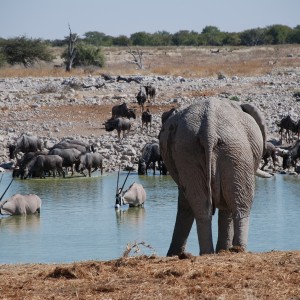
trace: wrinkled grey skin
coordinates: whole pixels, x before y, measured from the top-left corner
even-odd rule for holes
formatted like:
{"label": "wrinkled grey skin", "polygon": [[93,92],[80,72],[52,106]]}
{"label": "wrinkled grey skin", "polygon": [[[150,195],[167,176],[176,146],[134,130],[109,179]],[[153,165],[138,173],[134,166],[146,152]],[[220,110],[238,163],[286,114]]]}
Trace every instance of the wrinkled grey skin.
{"label": "wrinkled grey skin", "polygon": [[32,194],[25,195],[17,194],[16,194],[11,197],[1,202],[0,203],[0,213],[4,215],[20,215],[33,214],[37,212],[39,213],[40,212],[41,204],[42,203],[40,198],[36,195]]}
{"label": "wrinkled grey skin", "polygon": [[[247,244],[249,217],[255,190],[255,173],[259,165],[262,156],[264,139],[260,128],[253,117],[246,113],[237,105],[232,103],[228,100],[208,99],[184,109],[170,117],[162,127],[159,138],[161,154],[170,174],[178,186],[179,191],[177,216],[171,244],[167,256],[184,254],[187,239],[194,220],[196,220],[200,254],[214,253],[211,224],[212,219],[215,209],[219,208],[218,235],[218,240],[215,251],[226,250],[234,246],[246,249]],[[254,108],[247,107],[247,111],[254,111],[257,118],[261,114]],[[262,132],[266,132],[264,127]]]}

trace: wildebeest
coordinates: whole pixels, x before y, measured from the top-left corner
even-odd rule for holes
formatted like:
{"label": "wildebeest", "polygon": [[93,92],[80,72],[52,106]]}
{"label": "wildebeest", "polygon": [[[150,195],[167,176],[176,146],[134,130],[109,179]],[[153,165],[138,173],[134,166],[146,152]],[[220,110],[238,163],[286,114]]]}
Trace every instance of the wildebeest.
{"label": "wildebeest", "polygon": [[70,149],[66,149],[54,148],[49,153],[49,155],[58,155],[63,158],[63,160],[62,167],[66,168],[66,174],[67,172],[67,168],[70,167],[71,169],[71,174],[73,177],[74,173],[74,164],[80,160],[81,152],[75,148]]}
{"label": "wildebeest", "polygon": [[31,152],[35,152],[39,150],[42,151],[42,142],[39,138],[35,136],[31,136],[23,134],[17,140],[14,146],[13,144],[8,145],[10,159],[13,159],[19,152],[26,153]]}
{"label": "wildebeest", "polygon": [[147,98],[146,94],[142,91],[142,90],[141,88],[136,97],[138,104],[141,108],[141,111],[144,111],[144,103],[146,102]]}
{"label": "wildebeest", "polygon": [[[12,173],[12,178],[19,177],[20,175],[21,179],[24,179],[24,175],[25,169],[28,163],[35,157],[39,155],[44,155],[48,154],[48,152],[44,150],[43,151],[31,152],[26,153],[19,159],[18,159],[14,169]],[[32,177],[36,177],[34,173]]]}
{"label": "wildebeest", "polygon": [[112,118],[123,117],[125,117],[129,119],[131,118],[136,119],[136,115],[133,109],[130,109],[128,108],[126,103],[125,102],[122,104],[113,106],[112,109]]}
{"label": "wildebeest", "polygon": [[300,156],[300,140],[298,140],[292,147],[292,148],[287,151],[284,151],[286,152],[282,154],[283,159],[283,163],[282,165],[283,169],[286,169],[292,167],[290,166],[294,166],[296,170],[296,167],[297,161]]}
{"label": "wildebeest", "polygon": [[[95,171],[100,167],[101,175],[103,174],[103,158],[101,154],[99,153],[86,153],[81,155],[79,160],[76,164],[76,170],[77,172],[81,172],[85,175],[83,172],[86,168],[88,171],[89,177],[91,177],[91,173]],[[93,171],[91,170],[94,169]]]}
{"label": "wildebeest", "polygon": [[291,118],[290,115],[288,115],[282,119],[277,125],[280,128],[279,133],[281,133],[281,139],[283,142],[283,131],[285,130],[286,141],[289,143],[291,139],[290,135],[290,131],[292,131],[294,133],[298,133],[298,140],[299,138],[299,131],[297,127],[298,127],[299,121],[298,123]]}
{"label": "wildebeest", "polygon": [[147,110],[143,112],[141,117],[142,121],[142,130],[145,123],[147,130],[148,132],[148,125],[150,125],[150,130],[151,132],[152,120],[152,116],[149,110],[148,108]]}
{"label": "wildebeest", "polygon": [[105,130],[109,132],[114,131],[112,130],[117,130],[118,136],[120,139],[120,135],[122,131],[123,133],[123,138],[126,136],[125,131],[128,134],[131,128],[131,124],[129,119],[125,118],[117,118],[115,119],[111,119],[107,120],[104,124],[105,126]]}
{"label": "wildebeest", "polygon": [[16,194],[1,202],[0,203],[0,214],[7,215],[20,215],[33,214],[37,212],[39,213],[40,211],[42,200],[41,202],[41,198],[34,194],[20,195],[22,194]]}
{"label": "wildebeest", "polygon": [[56,178],[56,173],[57,171],[60,176],[62,173],[63,177],[65,177],[65,173],[62,166],[63,164],[63,158],[57,155],[39,155],[35,157],[26,165],[26,167],[24,173],[24,177],[25,179],[32,175],[33,174],[38,177],[43,178],[45,178],[45,172],[52,172],[54,178],[55,176]]}
{"label": "wildebeest", "polygon": [[49,151],[52,151],[54,149],[76,149],[80,151],[82,153],[90,152],[91,149],[89,144],[88,146],[80,144],[74,142],[62,140],[49,149]]}
{"label": "wildebeest", "polygon": [[263,156],[264,163],[261,168],[261,170],[264,170],[264,167],[268,164],[268,160],[271,156],[273,164],[273,170],[275,170],[277,158],[276,155],[276,147],[270,142],[266,142],[266,147],[265,152]]}
{"label": "wildebeest", "polygon": [[164,124],[169,117],[174,113],[177,113],[177,109],[175,108],[171,108],[169,111],[163,112],[161,118],[162,124]]}
{"label": "wildebeest", "polygon": [[162,170],[161,166],[162,158],[160,152],[159,144],[157,143],[147,143],[142,150],[142,154],[138,162],[138,174],[141,175],[147,175],[147,170],[152,162],[153,170],[153,175],[155,175],[155,165],[157,161],[160,172],[160,176],[162,174]]}
{"label": "wildebeest", "polygon": [[156,91],[155,87],[152,87],[154,86],[147,84],[149,85],[144,86],[146,93],[146,95],[147,97],[149,103],[150,101],[149,99],[153,100],[155,102]]}

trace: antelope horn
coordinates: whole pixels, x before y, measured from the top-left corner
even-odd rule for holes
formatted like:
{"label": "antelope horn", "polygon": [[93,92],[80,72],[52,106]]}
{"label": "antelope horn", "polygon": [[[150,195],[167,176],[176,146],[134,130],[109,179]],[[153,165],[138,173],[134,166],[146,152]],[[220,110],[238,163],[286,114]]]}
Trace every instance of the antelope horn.
{"label": "antelope horn", "polygon": [[272,174],[266,172],[259,169],[257,169],[255,175],[262,178],[270,178],[274,175],[270,175]]}
{"label": "antelope horn", "polygon": [[10,183],[6,189],[3,193],[0,199],[0,201],[1,201],[7,191],[12,183],[14,179],[13,177]]}
{"label": "antelope horn", "polygon": [[130,173],[132,168],[130,168],[124,182],[120,191],[121,192],[122,192],[126,182]]}
{"label": "antelope horn", "polygon": [[116,194],[117,195],[118,194],[118,190],[119,178],[120,169],[120,165],[119,164],[119,168],[117,180]]}

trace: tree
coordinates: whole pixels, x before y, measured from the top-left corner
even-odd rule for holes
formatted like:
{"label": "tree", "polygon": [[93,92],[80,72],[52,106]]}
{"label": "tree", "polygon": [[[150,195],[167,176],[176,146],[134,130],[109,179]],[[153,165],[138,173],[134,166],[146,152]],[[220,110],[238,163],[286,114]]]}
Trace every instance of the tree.
{"label": "tree", "polygon": [[118,46],[126,46],[130,44],[131,43],[130,39],[126,36],[125,35],[121,35],[113,39],[113,45]]}
{"label": "tree", "polygon": [[289,43],[296,43],[300,44],[300,25],[297,26],[289,33],[288,40]]}
{"label": "tree", "polygon": [[257,29],[252,29],[244,31],[240,34],[241,42],[242,45],[250,46],[261,45],[265,43],[265,29],[259,28],[255,28]]}
{"label": "tree", "polygon": [[113,37],[103,34],[105,33],[94,31],[89,31],[84,34],[85,38],[84,37],[84,42],[87,44],[91,44],[97,46],[111,46],[113,43]]}
{"label": "tree", "polygon": [[[82,66],[92,66],[103,67],[105,63],[105,57],[101,49],[102,48],[97,47],[93,45],[84,43],[85,42],[81,42],[76,45],[76,54],[74,58],[72,63],[73,67]],[[66,49],[63,54],[62,58],[66,59],[68,55],[68,49]]]}
{"label": "tree", "polygon": [[266,30],[266,36],[269,36],[270,38],[270,43],[273,44],[285,44],[287,41],[289,35],[292,31],[292,29],[290,27],[282,25],[271,25],[273,26],[269,26]]}
{"label": "tree", "polygon": [[7,62],[12,65],[22,63],[26,68],[31,66],[39,60],[49,62],[53,60],[53,56],[47,44],[40,39],[30,39],[24,36],[23,36],[12,39],[9,39],[3,42],[2,52],[5,57]]}
{"label": "tree", "polygon": [[223,39],[225,35],[225,34],[220,31],[217,27],[213,26],[206,26],[202,31],[201,33],[202,39],[206,45],[218,46],[223,44]]}
{"label": "tree", "polygon": [[151,39],[152,43],[151,45],[156,46],[167,46],[172,45],[172,35],[169,33],[165,31],[158,31],[153,34]]}
{"label": "tree", "polygon": [[145,46],[149,45],[151,40],[151,34],[144,32],[139,32],[132,34],[130,37],[132,44],[132,45]]}
{"label": "tree", "polygon": [[172,41],[174,45],[178,46],[182,45],[187,46],[195,45],[194,46],[199,44],[199,37],[198,33],[194,32],[195,31],[181,30],[173,35]]}
{"label": "tree", "polygon": [[76,44],[78,39],[78,35],[73,33],[72,32],[69,24],[69,30],[68,45],[67,52],[65,56],[64,55],[66,67],[66,71],[70,72],[72,68],[73,62],[76,56]]}
{"label": "tree", "polygon": [[139,49],[136,46],[136,51],[132,50],[128,45],[128,53],[132,56],[132,60],[127,60],[129,63],[137,65],[138,68],[140,69],[144,69],[143,60],[143,52]]}

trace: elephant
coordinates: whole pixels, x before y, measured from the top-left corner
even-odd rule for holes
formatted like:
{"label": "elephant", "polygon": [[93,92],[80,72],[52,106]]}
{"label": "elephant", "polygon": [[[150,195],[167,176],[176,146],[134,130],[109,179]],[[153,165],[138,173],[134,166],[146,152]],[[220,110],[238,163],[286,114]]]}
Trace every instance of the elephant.
{"label": "elephant", "polygon": [[[178,186],[178,200],[177,213],[172,240],[166,256],[185,255],[186,243],[194,220],[196,220],[197,232],[200,251],[200,255],[212,253],[231,249],[246,250],[248,237],[249,217],[255,190],[255,175],[263,177],[271,177],[271,175],[258,169],[264,148],[266,130],[263,116],[256,107],[247,105],[246,111],[239,105],[227,99],[209,98],[180,110],[169,118],[162,126],[159,136],[159,141],[162,157],[171,176]],[[216,209],[218,209],[218,239],[215,251],[213,246],[211,221]],[[254,113],[254,117],[248,113]]]}
{"label": "elephant", "polygon": [[20,215],[33,214],[37,212],[39,213],[40,212],[41,204],[42,203],[40,197],[34,194],[20,195],[22,194],[16,194],[11,197],[1,202],[0,203],[0,214],[7,215]]}

